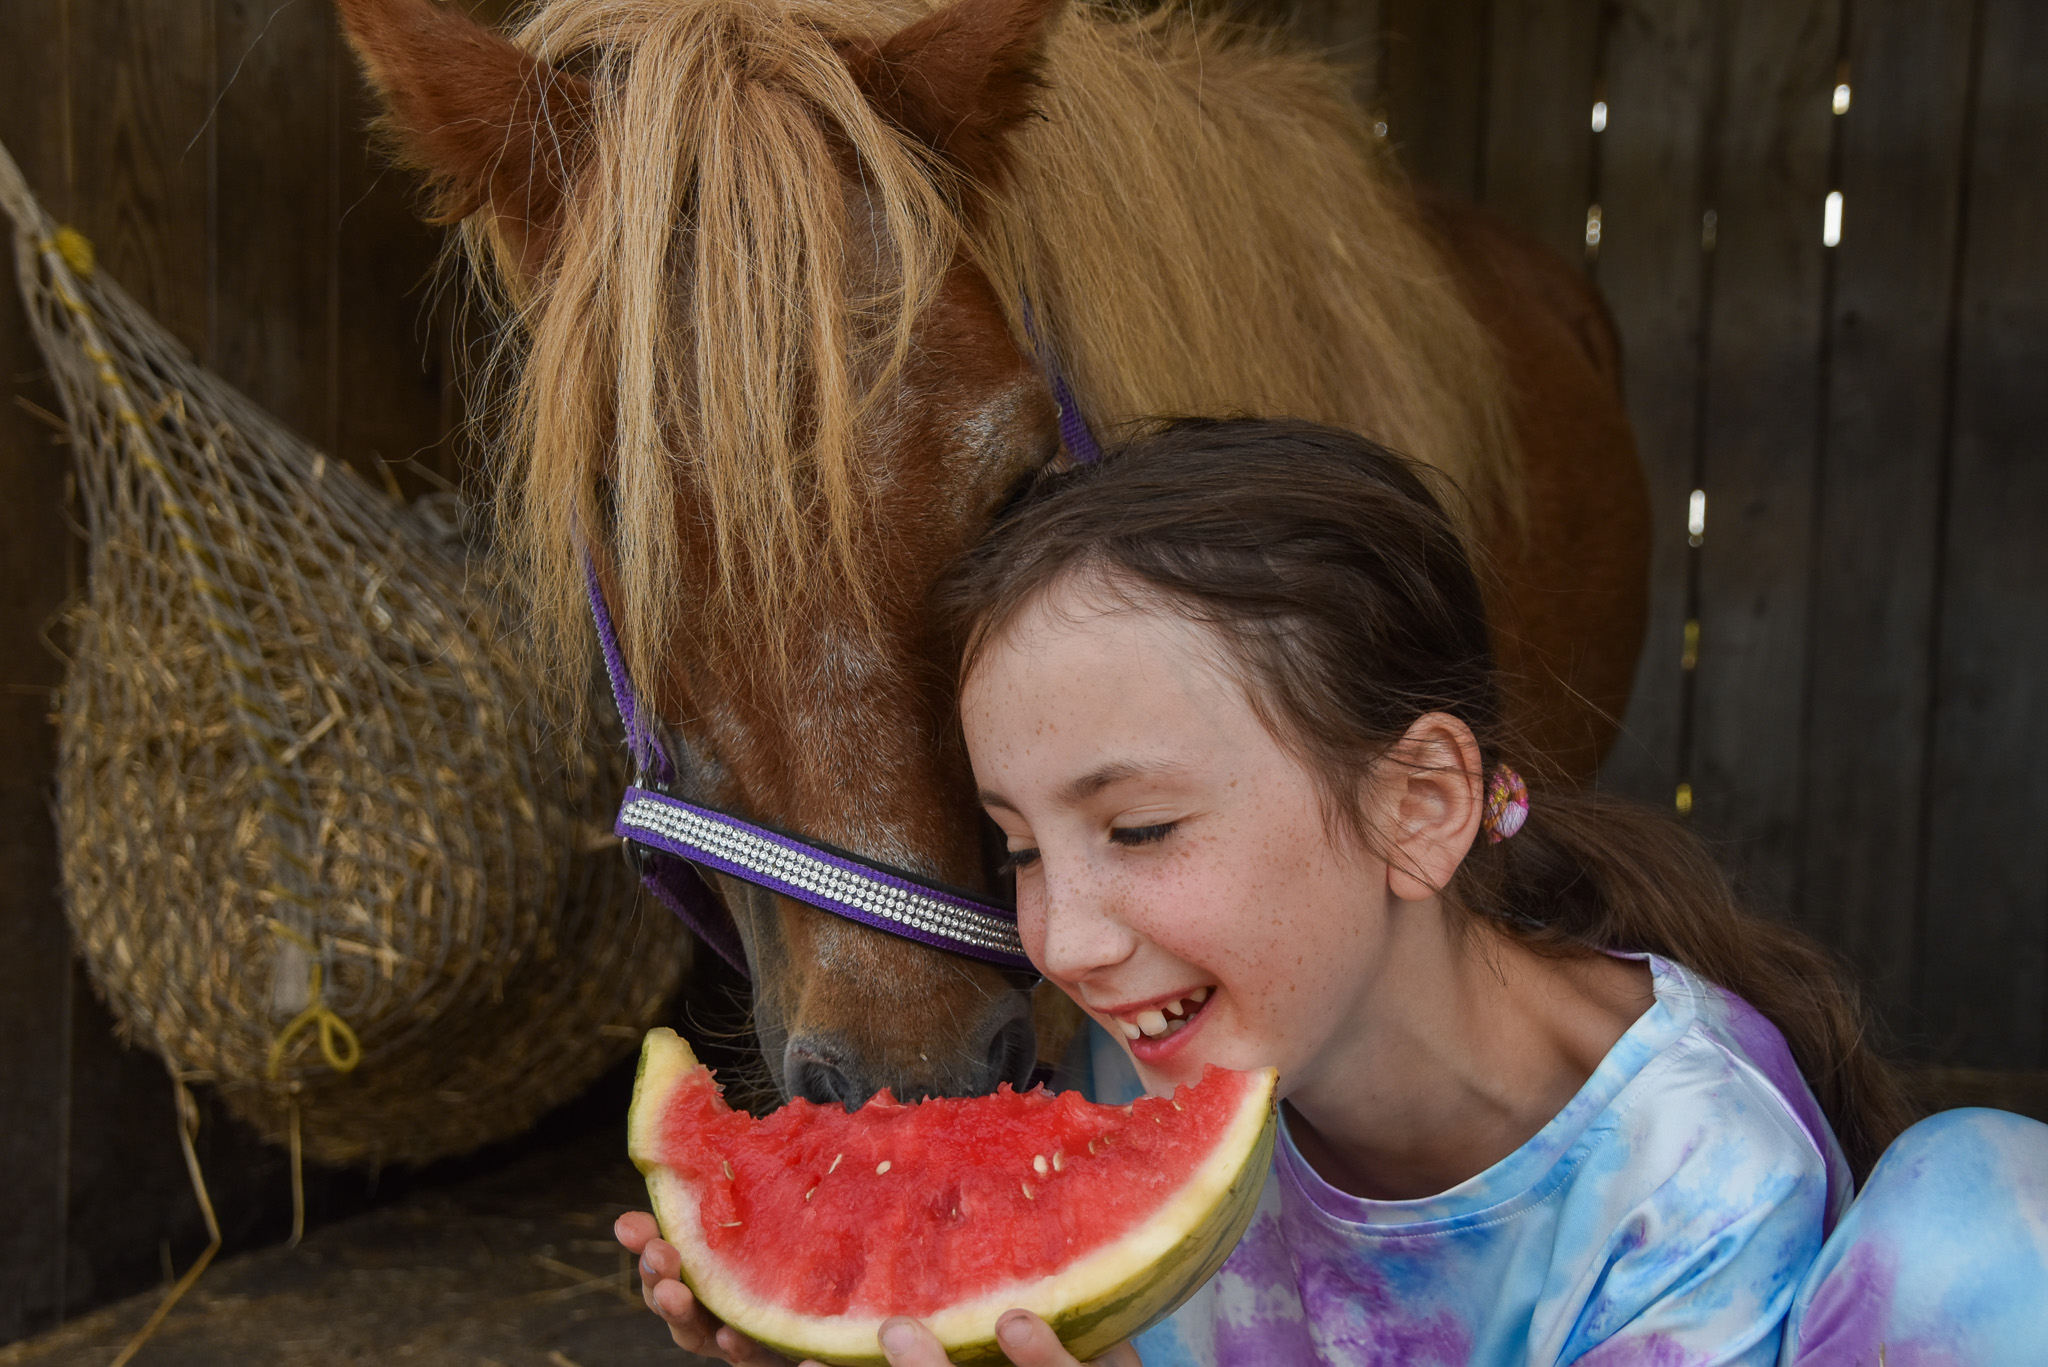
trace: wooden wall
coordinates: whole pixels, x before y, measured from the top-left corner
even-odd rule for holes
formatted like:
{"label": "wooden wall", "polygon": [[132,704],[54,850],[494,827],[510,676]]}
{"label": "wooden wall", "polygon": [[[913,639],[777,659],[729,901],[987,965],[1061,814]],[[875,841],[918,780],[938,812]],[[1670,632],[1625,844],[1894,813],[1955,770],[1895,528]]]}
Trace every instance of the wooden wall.
{"label": "wooden wall", "polygon": [[[2048,803],[2048,299],[2048,81],[2048,10],[2031,0],[1296,0],[1295,24],[1360,54],[1360,82],[1416,178],[1489,207],[1579,261],[1608,298],[1625,343],[1629,405],[1653,488],[1657,532],[1650,639],[1608,785],[1651,801],[1687,805],[1763,907],[1793,918],[1850,956],[1932,1092],[2048,1111],[2048,846],[2036,826]],[[1829,194],[1843,196],[1839,244],[1822,241]],[[1705,493],[1704,534],[1687,529],[1693,490]]]}
{"label": "wooden wall", "polygon": [[[1481,201],[1584,266],[1610,299],[1627,348],[1629,402],[1655,493],[1657,536],[1651,640],[1608,784],[1663,804],[1681,793],[1762,903],[1822,934],[1863,968],[1894,1032],[1953,1094],[2048,1106],[2048,843],[2034,829],[2048,802],[2048,273],[2038,247],[2048,204],[2048,7],[2015,0],[1274,0],[1300,29],[1341,49],[1419,180]],[[328,449],[366,468],[415,460],[445,473],[455,412],[446,321],[425,290],[437,239],[408,216],[408,189],[364,153],[364,100],[323,0],[9,0],[0,64],[0,132],[55,213],[95,239],[102,261],[202,358]],[[164,1248],[181,1267],[202,1242],[177,1155],[162,1068],[121,1044],[68,956],[49,824],[51,619],[73,582],[76,546],[65,520],[65,454],[30,412],[10,400],[0,420],[0,744],[0,1170],[12,1178],[0,1232],[0,1342],[157,1279]],[[202,1144],[232,1226],[244,1241],[280,1233],[282,1165],[228,1125],[211,1123]],[[10,288],[0,300],[0,372],[12,398],[52,405]],[[1828,192],[1845,196],[1840,245],[1821,242]],[[1706,492],[1705,535],[1688,544],[1688,498]]]}
{"label": "wooden wall", "polygon": [[[306,435],[379,478],[384,462],[416,462],[446,474],[454,409],[445,314],[429,306],[427,284],[440,235],[415,223],[406,186],[365,151],[367,106],[326,0],[7,0],[0,44],[0,134],[51,211],[92,238],[100,261],[198,356]],[[150,1053],[124,1047],[69,952],[58,897],[51,805],[51,689],[61,675],[50,627],[76,581],[79,545],[67,520],[67,454],[32,409],[57,406],[22,318],[10,264],[0,301],[0,669],[0,1035],[0,1343],[161,1279],[166,1260],[184,1268],[206,1241],[175,1140],[168,1075]],[[283,1237],[290,1213],[284,1161],[209,1107],[199,1148],[233,1243]],[[315,1209],[357,1206],[374,1183],[362,1177],[314,1183]],[[428,485],[411,464],[392,467],[401,487],[417,493]]]}

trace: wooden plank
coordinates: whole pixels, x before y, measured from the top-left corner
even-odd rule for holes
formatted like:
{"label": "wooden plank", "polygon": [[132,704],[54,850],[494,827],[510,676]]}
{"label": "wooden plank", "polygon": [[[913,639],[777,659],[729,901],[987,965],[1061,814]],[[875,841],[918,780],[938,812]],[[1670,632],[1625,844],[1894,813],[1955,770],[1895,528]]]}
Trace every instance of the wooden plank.
{"label": "wooden plank", "polygon": [[1383,0],[1386,28],[1382,98],[1391,137],[1410,173],[1422,184],[1469,199],[1484,198],[1483,143],[1488,120],[1486,105],[1489,23],[1494,0]]}
{"label": "wooden plank", "polygon": [[2048,444],[2043,435],[2043,376],[2048,374],[2048,273],[2042,269],[2041,227],[2048,208],[2048,93],[2039,75],[2048,61],[2048,9],[2031,0],[1983,0],[1973,136],[1969,152],[1952,435],[1936,653],[1936,681],[1917,1000],[1922,1013],[1943,1024],[1936,1038],[1943,1061],[1983,1068],[2040,1068],[2045,1061],[2043,1008],[2048,1008],[2048,841],[2041,837],[2041,813],[2048,808],[2048,580]]}
{"label": "wooden plank", "polygon": [[147,0],[82,0],[70,7],[70,120],[77,180],[76,225],[94,242],[99,263],[200,358],[210,358],[212,345],[211,236],[213,149],[209,118],[215,90],[213,0],[162,4]]}
{"label": "wooden plank", "polygon": [[1974,5],[1971,0],[1858,0],[1853,11],[1847,74],[1852,99],[1841,121],[1840,184],[1846,211],[1835,271],[1815,540],[1803,848],[1799,865],[1798,912],[1802,923],[1855,962],[1896,1036],[1919,1032],[1907,1013],[1915,974],[1915,923],[1921,867],[1921,824],[1942,465],[1947,442],[1948,358]]}
{"label": "wooden plank", "polygon": [[1692,555],[1685,531],[1686,500],[1695,482],[1708,255],[1701,247],[1716,121],[1716,5],[1710,0],[1632,0],[1612,11],[1604,41],[1608,126],[1600,136],[1598,197],[1603,209],[1602,246],[1591,269],[1615,317],[1624,352],[1624,389],[1652,497],[1651,611],[1647,640],[1622,734],[1601,775],[1602,786],[1662,805],[1670,805],[1680,774],[1681,737],[1687,689],[1681,654]]}
{"label": "wooden plank", "polygon": [[1594,144],[1591,116],[1599,72],[1604,0],[1493,0],[1490,26],[1491,54],[1484,155],[1485,203],[1503,218],[1576,263],[1585,256]]}
{"label": "wooden plank", "polygon": [[[7,1219],[0,1220],[0,1344],[55,1323],[64,1299],[65,1158],[69,1073],[70,949],[58,894],[59,875],[49,815],[55,737],[48,720],[60,666],[43,633],[65,597],[75,542],[61,516],[69,458],[51,427],[33,417],[17,399],[54,411],[57,404],[20,303],[8,250],[0,301],[0,580],[9,586],[0,608],[0,750],[8,759],[0,774],[0,887],[0,1118],[0,1171],[8,1175]],[[50,69],[63,70],[63,0],[19,0],[8,10],[9,43],[0,46],[0,136],[49,210],[60,217],[70,213],[62,84],[41,79]]]}
{"label": "wooden plank", "polygon": [[1751,900],[1764,909],[1784,909],[1796,878],[1802,800],[1802,751],[1826,258],[1821,233],[1834,123],[1830,103],[1840,36],[1840,0],[1742,0],[1729,9],[1728,68],[1715,197],[1717,243],[1713,270],[1702,475],[1707,501],[1706,531],[1698,567],[1700,632],[1689,765],[1695,816],[1708,832],[1730,841]]}
{"label": "wooden plank", "polygon": [[1386,24],[1385,0],[1262,0],[1246,7],[1247,16],[1263,22],[1278,22],[1305,42],[1351,68],[1355,74],[1355,88],[1362,103],[1374,108],[1380,100]]}
{"label": "wooden plank", "polygon": [[382,487],[387,461],[408,498],[436,487],[410,464],[415,461],[444,478],[460,477],[451,433],[461,422],[460,408],[446,403],[456,389],[453,340],[456,290],[434,291],[436,264],[447,232],[423,224],[415,213],[421,202],[414,177],[392,168],[382,150],[371,147],[367,127],[377,108],[353,63],[337,62],[331,102],[337,111],[339,213],[330,228],[335,264],[334,429],[323,442]]}
{"label": "wooden plank", "polygon": [[334,423],[333,364],[334,256],[331,225],[336,217],[335,111],[329,98],[338,41],[333,15],[324,5],[279,5],[277,0],[216,0],[215,64],[222,87],[214,113],[217,201],[214,369],[289,426],[319,443],[329,439]]}

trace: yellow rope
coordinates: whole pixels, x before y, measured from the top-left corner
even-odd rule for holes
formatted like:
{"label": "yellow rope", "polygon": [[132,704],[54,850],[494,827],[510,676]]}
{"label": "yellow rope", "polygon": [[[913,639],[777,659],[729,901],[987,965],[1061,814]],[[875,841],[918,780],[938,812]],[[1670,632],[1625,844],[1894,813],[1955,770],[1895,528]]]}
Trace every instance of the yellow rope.
{"label": "yellow rope", "polygon": [[[317,957],[309,965],[309,1005],[287,1024],[274,1040],[268,1053],[267,1074],[271,1080],[281,1080],[285,1052],[300,1033],[309,1028],[317,1028],[321,1052],[330,1067],[341,1074],[351,1072],[361,1061],[361,1045],[354,1031],[340,1015],[323,1003],[323,967]],[[307,937],[271,917],[267,923],[273,932],[295,942],[316,957],[319,950]]]}
{"label": "yellow rope", "polygon": [[305,1226],[305,1196],[304,1192],[300,1109],[297,1095],[288,1097],[289,1117],[289,1143],[290,1169],[293,1209],[292,1233],[286,1245],[288,1249],[297,1247],[303,1238]]}
{"label": "yellow rope", "polygon": [[78,276],[90,278],[95,268],[95,252],[91,241],[73,227],[59,227],[48,246],[56,251]]}

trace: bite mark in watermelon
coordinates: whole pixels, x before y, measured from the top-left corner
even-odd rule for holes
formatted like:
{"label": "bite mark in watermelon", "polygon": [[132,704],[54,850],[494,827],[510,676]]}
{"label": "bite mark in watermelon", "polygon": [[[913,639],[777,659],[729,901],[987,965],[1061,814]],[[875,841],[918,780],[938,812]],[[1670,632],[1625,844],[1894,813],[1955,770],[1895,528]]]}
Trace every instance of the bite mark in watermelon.
{"label": "bite mark in watermelon", "polygon": [[1084,1362],[1159,1320],[1214,1274],[1244,1231],[1264,1183],[1274,1137],[1274,1071],[1239,1073],[1211,1067],[1198,1084],[1124,1107],[1096,1106],[1075,1093],[999,1091],[993,1096],[899,1104],[885,1092],[855,1112],[798,1100],[759,1120],[726,1106],[710,1073],[672,1030],[656,1029],[646,1035],[629,1120],[629,1153],[646,1178],[663,1235],[680,1253],[684,1280],[707,1309],[748,1336],[786,1355],[857,1367],[882,1363],[877,1329],[890,1315],[913,1315],[933,1329],[955,1363],[1005,1362],[993,1336],[997,1317],[1018,1306],[1039,1313]]}

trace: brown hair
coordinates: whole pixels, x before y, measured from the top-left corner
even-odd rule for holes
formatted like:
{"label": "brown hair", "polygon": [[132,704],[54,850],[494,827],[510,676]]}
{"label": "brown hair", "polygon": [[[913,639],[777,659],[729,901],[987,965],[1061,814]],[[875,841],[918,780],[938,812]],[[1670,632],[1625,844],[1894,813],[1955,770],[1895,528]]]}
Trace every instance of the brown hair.
{"label": "brown hair", "polygon": [[[1434,474],[1359,436],[1313,423],[1241,419],[1176,421],[1143,433],[1101,464],[1047,477],[941,585],[939,608],[962,642],[962,677],[1016,614],[1070,574],[1099,575],[1104,588],[1162,605],[1217,632],[1264,722],[1310,766],[1338,818],[1358,821],[1360,791],[1380,756],[1425,712],[1458,717],[1477,737],[1486,771],[1507,762],[1533,773],[1506,726],[1480,585],[1456,525],[1428,484]],[[1510,841],[1476,840],[1445,893],[1466,914],[1548,955],[1608,950],[1650,952],[1680,963],[1746,1000],[1779,1027],[1860,1180],[1910,1115],[1893,1072],[1866,1042],[1866,1014],[1853,987],[1828,952],[1791,928],[1746,913],[1704,844],[1673,817],[1608,794],[1536,786],[1526,826]]]}

